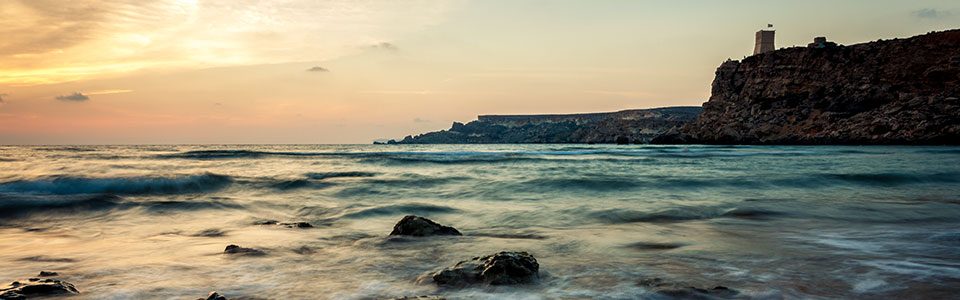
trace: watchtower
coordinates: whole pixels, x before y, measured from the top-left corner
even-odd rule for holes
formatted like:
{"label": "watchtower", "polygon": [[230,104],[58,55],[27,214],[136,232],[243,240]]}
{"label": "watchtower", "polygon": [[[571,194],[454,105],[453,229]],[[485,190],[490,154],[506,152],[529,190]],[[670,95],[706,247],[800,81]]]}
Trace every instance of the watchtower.
{"label": "watchtower", "polygon": [[755,42],[754,55],[767,52],[774,51],[775,47],[774,40],[775,42],[775,30],[771,29],[764,29],[756,32]]}

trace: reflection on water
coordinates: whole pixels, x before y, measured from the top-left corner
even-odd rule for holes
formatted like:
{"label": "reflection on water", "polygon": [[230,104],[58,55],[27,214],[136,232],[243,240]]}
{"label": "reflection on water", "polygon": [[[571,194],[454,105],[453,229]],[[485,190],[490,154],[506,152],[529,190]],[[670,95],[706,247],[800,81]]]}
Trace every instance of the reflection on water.
{"label": "reflection on water", "polygon": [[[56,271],[82,291],[80,298],[197,298],[214,289],[227,295],[276,299],[333,298],[361,299],[438,294],[453,298],[633,298],[653,296],[640,281],[652,278],[704,287],[721,285],[737,289],[745,297],[951,297],[960,288],[960,149],[925,147],[722,147],[510,145],[436,146],[346,146],[136,146],[0,147],[0,280],[10,282],[45,270]],[[418,276],[467,258],[505,250],[528,251],[541,262],[541,283],[523,286],[444,289],[415,282]],[[421,215],[458,228],[466,236],[395,240],[386,238],[394,223],[407,213]],[[229,243],[264,250],[263,256],[228,256],[221,253]],[[313,227],[283,226],[266,221],[311,223]]]}

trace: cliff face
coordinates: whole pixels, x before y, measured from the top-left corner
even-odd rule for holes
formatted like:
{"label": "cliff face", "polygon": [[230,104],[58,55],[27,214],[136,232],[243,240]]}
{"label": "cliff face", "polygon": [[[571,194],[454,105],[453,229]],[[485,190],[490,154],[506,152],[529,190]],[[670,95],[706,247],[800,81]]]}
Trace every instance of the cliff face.
{"label": "cliff face", "polygon": [[701,107],[668,107],[662,108],[624,111],[607,113],[557,115],[520,115],[480,116],[478,120],[465,124],[455,122],[449,130],[427,133],[415,136],[408,136],[400,141],[393,141],[389,143],[412,144],[519,143],[644,143],[670,129],[675,129],[694,119],[701,111]]}
{"label": "cliff face", "polygon": [[697,120],[686,125],[681,130],[671,132],[655,139],[654,143],[765,144],[960,144],[960,29],[903,39],[872,42],[858,45],[820,48],[790,48],[749,57],[741,61],[727,61],[717,69],[710,100],[703,105],[704,110]]}

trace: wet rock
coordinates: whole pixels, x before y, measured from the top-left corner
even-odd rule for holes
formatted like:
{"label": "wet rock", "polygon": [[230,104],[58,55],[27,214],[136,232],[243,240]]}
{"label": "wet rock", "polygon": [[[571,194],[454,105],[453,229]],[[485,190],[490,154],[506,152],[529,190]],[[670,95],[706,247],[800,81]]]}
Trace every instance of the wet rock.
{"label": "wet rock", "polygon": [[394,298],[394,300],[445,300],[447,299],[439,296],[403,296],[405,297]]}
{"label": "wet rock", "polygon": [[637,285],[649,288],[652,292],[674,299],[701,299],[705,300],[712,299],[729,299],[734,298],[739,295],[739,292],[724,286],[717,286],[708,289],[691,286],[683,284],[673,283],[667,282],[660,278],[642,279]]}
{"label": "wet rock", "polygon": [[259,220],[252,223],[255,225],[277,225],[279,222],[275,220]]}
{"label": "wet rock", "polygon": [[206,229],[198,232],[192,235],[192,236],[199,237],[221,237],[226,235],[226,232],[223,231],[219,229],[212,228],[210,229]]}
{"label": "wet rock", "polygon": [[205,298],[199,298],[196,300],[227,300],[229,299],[225,297],[214,291],[213,291]]}
{"label": "wet rock", "polygon": [[307,222],[291,222],[287,223],[280,223],[278,224],[289,228],[298,228],[302,229],[307,228],[313,228],[314,226]]}
{"label": "wet rock", "polygon": [[470,260],[462,261],[451,267],[432,274],[433,281],[440,286],[463,286],[473,284],[508,285],[530,283],[535,282],[539,277],[539,264],[533,256],[526,252],[500,252],[495,254],[481,257],[475,257]]}
{"label": "wet rock", "polygon": [[458,230],[452,227],[441,225],[429,219],[412,215],[408,215],[403,218],[394,226],[393,231],[389,234],[392,236],[400,235],[411,236],[423,236],[446,235],[462,235]]}
{"label": "wet rock", "polygon": [[38,276],[41,277],[49,277],[56,276],[60,275],[56,272],[52,271],[40,271]]}
{"label": "wet rock", "polygon": [[263,251],[258,249],[252,248],[247,248],[232,244],[227,246],[224,251],[225,254],[247,255],[254,256],[258,256],[267,254]]}
{"label": "wet rock", "polygon": [[29,297],[37,297],[74,294],[80,294],[73,284],[56,279],[46,278],[42,279],[38,278],[31,278],[26,281],[17,281],[13,282],[6,287],[0,289],[0,300],[15,300],[26,299]]}

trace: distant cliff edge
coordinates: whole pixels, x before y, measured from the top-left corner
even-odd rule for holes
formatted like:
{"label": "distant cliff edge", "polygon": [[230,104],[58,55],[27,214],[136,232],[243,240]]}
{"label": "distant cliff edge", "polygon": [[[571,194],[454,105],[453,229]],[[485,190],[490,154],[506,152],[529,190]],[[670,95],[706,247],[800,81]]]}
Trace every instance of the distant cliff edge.
{"label": "distant cliff edge", "polygon": [[694,121],[655,139],[653,143],[763,144],[960,144],[960,30],[949,30],[909,38],[873,42],[849,46],[840,46],[820,40],[805,48],[789,48],[748,57],[740,61],[727,61],[719,67],[712,85],[712,95],[703,107],[703,113]]}
{"label": "distant cliff edge", "polygon": [[455,121],[450,129],[413,136],[408,136],[399,141],[389,141],[390,144],[492,144],[517,143],[645,143],[671,129],[677,130],[682,125],[695,119],[702,109],[698,107],[666,107],[662,108],[629,110],[605,113],[538,115],[478,115],[478,120],[464,124]]}

